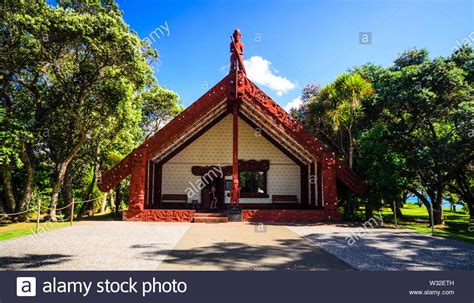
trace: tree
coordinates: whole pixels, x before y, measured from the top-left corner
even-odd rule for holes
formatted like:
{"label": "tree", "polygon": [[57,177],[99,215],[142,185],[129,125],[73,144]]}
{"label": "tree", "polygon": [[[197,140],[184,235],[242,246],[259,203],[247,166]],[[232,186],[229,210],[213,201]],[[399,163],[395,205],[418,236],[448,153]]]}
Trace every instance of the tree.
{"label": "tree", "polygon": [[353,159],[355,144],[355,130],[354,128],[358,118],[362,115],[362,101],[375,93],[371,83],[364,79],[360,74],[356,73],[349,74],[343,73],[337,77],[335,81],[324,88],[321,92],[321,97],[322,101],[332,104],[332,108],[327,113],[331,120],[334,131],[339,134],[341,139],[340,150],[344,151],[345,157],[349,167],[353,169]]}
{"label": "tree", "polygon": [[396,213],[398,218],[404,217],[400,209],[406,200],[406,195],[404,188],[407,184],[408,180],[404,173],[404,169],[406,165],[406,159],[401,155],[391,149],[384,139],[387,134],[387,126],[382,123],[378,123],[362,134],[358,139],[360,143],[356,155],[356,169],[361,175],[367,185],[367,191],[363,198],[366,206],[366,221],[372,217],[373,210],[380,208],[385,202]]}
{"label": "tree", "polygon": [[143,119],[141,124],[144,131],[148,138],[156,132],[165,124],[182,111],[181,101],[176,93],[158,86],[152,86],[151,88],[143,92],[140,96],[144,105],[143,108]]}
{"label": "tree", "polygon": [[[50,67],[45,73],[48,80],[52,84],[44,91],[48,101],[44,109],[44,117],[50,127],[46,144],[52,159],[56,166],[56,176],[52,191],[50,216],[54,220],[56,215],[55,210],[67,168],[89,139],[93,141],[98,129],[113,127],[117,122],[114,116],[117,108],[130,101],[134,92],[151,83],[151,71],[146,62],[149,54],[142,50],[145,45],[128,27],[122,19],[122,14],[112,1],[60,1],[57,6],[46,9],[46,18],[39,18],[35,21],[47,31],[48,41],[38,43]],[[37,34],[32,27],[33,35]]]}
{"label": "tree", "polygon": [[[90,196],[95,188],[95,181],[100,177],[99,169],[108,165],[111,153],[123,158],[144,136],[140,126],[147,124],[143,118],[144,113],[153,113],[153,117],[165,121],[179,110],[177,95],[158,87],[148,62],[156,58],[157,52],[151,49],[149,44],[141,40],[123,21],[122,14],[113,0],[65,0],[56,2],[34,1],[30,3],[9,0],[4,2],[0,13],[2,24],[0,28],[2,55],[0,59],[1,82],[0,95],[2,103],[2,142],[0,160],[2,199],[12,209],[24,209],[28,205],[36,185],[42,196],[49,193],[51,197],[51,218],[55,220],[57,204],[61,198],[67,203],[74,196],[73,187],[86,185],[86,195]],[[91,175],[90,183],[85,184],[84,175]]]}
{"label": "tree", "polygon": [[440,58],[429,60],[427,51],[423,50],[419,51],[412,50],[402,54],[396,61],[395,66],[388,69],[387,77],[383,81],[378,95],[386,104],[382,119],[388,124],[388,133],[386,141],[394,151],[402,155],[407,160],[406,170],[408,175],[414,175],[416,179],[406,189],[417,196],[428,208],[432,204],[434,211],[434,224],[443,224],[442,200],[446,187],[456,175],[459,170],[472,160],[473,154],[472,141],[468,137],[468,133],[472,126],[469,112],[468,99],[470,89],[465,79],[465,72],[448,59]]}
{"label": "tree", "polygon": [[[443,197],[450,193],[455,194],[469,205],[472,218],[473,208],[472,204],[473,180],[472,176],[473,150],[473,95],[474,57],[472,48],[464,46],[447,58],[429,59],[427,50],[408,50],[399,56],[392,67],[384,68],[370,64],[355,68],[337,78],[335,82],[312,94],[309,102],[304,102],[300,109],[293,111],[293,115],[301,121],[316,135],[345,158],[348,163],[354,163],[353,168],[364,177],[369,188],[367,194],[358,199],[366,203],[366,216],[370,217],[372,208],[380,205],[382,201],[396,204],[394,211],[399,212],[398,206],[405,202],[408,191],[417,197],[429,210],[433,204],[435,224],[441,224],[443,220],[442,205]],[[348,85],[346,81],[352,74],[370,83],[376,93],[367,85]],[[361,95],[353,94],[356,86]],[[351,161],[351,149],[355,160]]]}
{"label": "tree", "polygon": [[[374,90],[371,84],[358,73],[343,73],[337,77],[335,81],[322,89],[319,95],[319,102],[321,102],[327,116],[327,125],[332,128],[332,139],[333,145],[337,146],[339,154],[343,155],[345,160],[350,168],[353,169],[354,153],[356,142],[357,122],[363,115],[362,101],[374,94]],[[350,192],[348,191],[344,217],[348,218],[352,217],[354,210]]]}
{"label": "tree", "polygon": [[36,155],[34,151],[35,139],[42,133],[39,126],[41,118],[38,108],[42,101],[42,97],[39,92],[39,86],[45,84],[40,78],[41,53],[35,46],[35,40],[25,32],[18,19],[23,19],[22,14],[41,14],[44,7],[42,3],[36,3],[27,4],[14,1],[4,1],[0,13],[1,24],[0,29],[0,50],[2,54],[0,58],[0,90],[2,127],[1,132],[2,142],[0,158],[0,168],[3,192],[5,197],[7,210],[21,212],[26,210],[30,203],[33,193],[36,159]]}

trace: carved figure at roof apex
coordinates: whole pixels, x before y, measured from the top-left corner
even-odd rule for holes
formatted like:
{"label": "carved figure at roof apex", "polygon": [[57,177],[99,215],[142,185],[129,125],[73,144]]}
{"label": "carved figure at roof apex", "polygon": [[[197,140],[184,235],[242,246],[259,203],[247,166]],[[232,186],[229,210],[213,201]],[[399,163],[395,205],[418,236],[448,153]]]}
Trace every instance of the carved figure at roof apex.
{"label": "carved figure at roof apex", "polygon": [[246,75],[246,71],[243,62],[244,47],[244,43],[241,40],[242,35],[239,29],[235,29],[232,36],[231,37],[230,50],[231,54],[230,61],[230,72],[234,72],[235,70],[242,71]]}

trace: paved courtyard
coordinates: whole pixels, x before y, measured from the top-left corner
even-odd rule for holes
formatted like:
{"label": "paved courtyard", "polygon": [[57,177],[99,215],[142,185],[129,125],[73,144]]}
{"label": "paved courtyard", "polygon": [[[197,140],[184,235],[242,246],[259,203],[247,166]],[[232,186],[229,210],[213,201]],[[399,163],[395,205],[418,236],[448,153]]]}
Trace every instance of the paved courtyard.
{"label": "paved courtyard", "polygon": [[71,227],[65,227],[50,230],[37,237],[30,236],[0,241],[0,269],[7,270],[224,270],[467,270],[474,268],[472,264],[473,245],[462,242],[440,238],[405,230],[385,229],[370,229],[354,243],[348,245],[348,239],[359,231],[357,227],[345,225],[324,224],[287,226],[283,225],[260,225],[240,223],[209,224],[126,222],[80,222]]}

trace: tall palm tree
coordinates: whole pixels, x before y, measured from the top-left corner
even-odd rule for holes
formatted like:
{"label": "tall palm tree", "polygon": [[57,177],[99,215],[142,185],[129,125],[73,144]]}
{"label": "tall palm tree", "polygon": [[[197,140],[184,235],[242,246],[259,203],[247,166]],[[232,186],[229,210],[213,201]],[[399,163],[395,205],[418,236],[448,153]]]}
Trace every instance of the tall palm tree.
{"label": "tall palm tree", "polygon": [[353,168],[354,138],[354,125],[357,119],[362,113],[362,100],[374,94],[374,90],[370,82],[363,78],[360,74],[354,73],[352,74],[344,73],[337,77],[333,83],[328,85],[322,90],[321,95],[330,105],[331,110],[328,111],[328,115],[331,120],[334,131],[340,134],[342,139],[347,138],[346,144],[348,148],[347,155],[347,161],[350,168]]}
{"label": "tall palm tree", "polygon": [[[320,95],[320,100],[325,106],[329,124],[332,128],[333,133],[339,143],[339,150],[344,154],[350,168],[353,169],[353,158],[355,146],[355,132],[354,127],[357,120],[362,114],[362,100],[374,94],[374,90],[370,82],[363,78],[360,74],[354,73],[351,74],[343,73],[332,83],[323,88]],[[353,216],[354,208],[352,203],[350,190],[347,194],[347,203],[345,209],[345,218],[348,219]]]}

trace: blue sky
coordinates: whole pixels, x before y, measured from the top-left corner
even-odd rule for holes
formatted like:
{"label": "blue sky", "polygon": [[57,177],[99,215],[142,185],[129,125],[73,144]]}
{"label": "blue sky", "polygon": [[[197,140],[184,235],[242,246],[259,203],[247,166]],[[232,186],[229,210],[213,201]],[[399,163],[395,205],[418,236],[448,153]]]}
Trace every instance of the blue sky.
{"label": "blue sky", "polygon": [[[385,66],[391,65],[398,54],[409,48],[427,48],[433,57],[449,55],[458,42],[474,43],[474,1],[465,0],[425,1],[410,0],[404,1],[375,0],[369,1],[246,1],[198,1],[116,0],[123,11],[126,22],[143,38],[149,38],[160,55],[160,62],[156,67],[156,75],[160,84],[178,93],[186,107],[193,102],[228,73],[230,35],[235,28],[241,28],[249,77],[281,105],[285,106],[297,98],[306,84],[313,82],[323,85],[333,81],[336,76],[349,68],[369,62]],[[373,42],[367,46],[359,43],[360,32],[371,32]]]}

